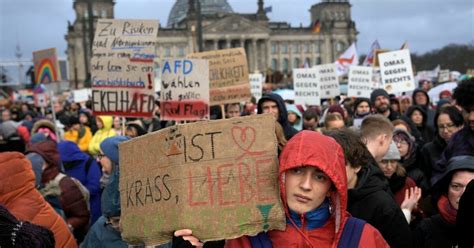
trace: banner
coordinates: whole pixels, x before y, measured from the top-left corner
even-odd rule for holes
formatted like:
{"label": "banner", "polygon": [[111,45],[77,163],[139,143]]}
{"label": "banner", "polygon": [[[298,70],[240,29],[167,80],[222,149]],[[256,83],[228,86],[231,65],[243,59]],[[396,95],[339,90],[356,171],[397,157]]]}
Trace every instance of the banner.
{"label": "banner", "polygon": [[272,115],[266,114],[215,121],[201,122],[173,126],[123,143],[119,145],[120,163],[120,186],[122,237],[129,245],[143,244],[148,245],[162,244],[171,241],[174,231],[185,228],[191,229],[194,236],[199,237],[202,241],[230,239],[246,235],[255,235],[261,231],[274,230],[284,230],[286,226],[284,213],[279,192],[278,173],[277,144],[275,132],[275,121]]}
{"label": "banner", "polygon": [[295,96],[295,104],[299,104],[304,106],[309,105],[320,105],[320,87],[318,77],[318,68],[304,68],[300,69],[294,68],[293,71],[293,76]]}
{"label": "banner", "polygon": [[348,90],[347,97],[363,97],[370,98],[371,93],[374,85],[372,81],[373,77],[373,68],[365,66],[351,66],[349,70],[348,81]]}
{"label": "banner", "polygon": [[323,65],[319,65],[312,67],[317,69],[317,73],[318,79],[317,77],[320,87],[320,98],[332,98],[340,95],[340,88],[338,79],[337,68],[336,64],[325,64]]}
{"label": "banner", "polygon": [[394,93],[398,93],[408,91],[412,91],[415,89],[415,85],[411,61],[410,54],[409,50],[406,49],[397,51],[384,53],[378,55],[379,57],[381,73],[383,88],[390,94]]}
{"label": "banner", "polygon": [[251,74],[249,75],[249,79],[251,87],[251,93],[253,97],[255,97],[257,103],[262,96],[264,79],[263,75],[259,73],[255,73],[257,74]]}
{"label": "banner", "polygon": [[335,62],[336,67],[337,71],[337,75],[340,76],[347,75],[347,74],[349,70],[349,66],[353,65],[357,65],[359,64],[359,60],[358,55],[356,48],[355,43],[352,43],[347,49]]}
{"label": "banner", "polygon": [[93,54],[91,62],[92,108],[94,115],[108,115],[134,117],[151,117],[155,108],[154,103],[155,99],[154,82],[155,77],[153,60],[155,57],[155,48],[159,24],[157,20],[133,20],[99,19],[97,25],[93,46]]}
{"label": "banner", "polygon": [[61,79],[59,71],[58,61],[57,57],[56,48],[51,48],[49,49],[41,50],[33,52],[33,60],[35,72],[35,85],[44,84],[60,81]]}
{"label": "banner", "polygon": [[187,58],[196,59],[204,59],[209,60],[210,99],[211,105],[218,105],[246,101],[246,102],[250,101],[251,97],[247,60],[244,48],[231,48],[233,49],[228,49],[189,54]]}
{"label": "banner", "polygon": [[167,60],[163,61],[162,66],[161,80],[162,80],[160,96],[160,111],[162,120],[200,120],[209,119],[209,65],[207,60],[197,59],[187,59],[183,60]]}

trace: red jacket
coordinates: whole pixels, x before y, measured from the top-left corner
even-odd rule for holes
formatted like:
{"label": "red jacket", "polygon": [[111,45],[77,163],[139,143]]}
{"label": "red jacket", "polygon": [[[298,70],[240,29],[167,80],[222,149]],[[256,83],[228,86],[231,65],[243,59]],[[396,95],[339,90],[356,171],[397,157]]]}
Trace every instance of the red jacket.
{"label": "red jacket", "polygon": [[[302,131],[293,137],[286,145],[280,157],[279,179],[280,181],[281,197],[286,209],[287,218],[289,218],[289,211],[286,202],[284,175],[287,170],[305,165],[306,166],[313,166],[324,172],[331,180],[335,189],[330,193],[331,204],[333,211],[327,222],[322,227],[311,230],[301,229],[293,224],[287,224],[286,231],[269,231],[269,236],[272,243],[273,247],[337,247],[343,229],[349,215],[346,210],[347,200],[347,181],[344,156],[342,149],[333,139],[316,132],[310,131]],[[359,247],[389,247],[379,232],[369,224],[365,224],[361,236]],[[251,247],[251,243],[246,236],[236,239],[226,241],[226,247],[234,248],[241,247]]]}
{"label": "red jacket", "polygon": [[0,154],[0,204],[2,204],[18,219],[22,221],[28,221],[34,224],[40,225],[49,229],[53,232],[56,244],[55,247],[77,247],[76,242],[64,221],[44,199],[43,197],[35,187],[35,177],[30,163],[21,153],[15,152],[5,152]]}

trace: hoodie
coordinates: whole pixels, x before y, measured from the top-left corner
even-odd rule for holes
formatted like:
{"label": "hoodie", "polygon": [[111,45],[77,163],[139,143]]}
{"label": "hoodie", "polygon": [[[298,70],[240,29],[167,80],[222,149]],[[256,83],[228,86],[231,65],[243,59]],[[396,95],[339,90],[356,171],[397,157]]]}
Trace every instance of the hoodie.
{"label": "hoodie", "polygon": [[[74,142],[68,141],[63,141],[58,144],[58,150],[67,175],[77,179],[88,189],[90,196],[89,200],[91,213],[91,225],[101,216],[101,208],[100,199],[101,195],[100,186],[101,170],[97,162],[94,158],[83,152],[79,148]],[[87,167],[88,161],[89,165]]]}
{"label": "hoodie", "polygon": [[299,109],[294,105],[286,105],[288,113],[294,113],[298,118],[296,122],[291,126],[298,131],[300,131],[302,130],[303,122],[302,115]]}
{"label": "hoodie", "polygon": [[280,95],[272,93],[265,95],[260,98],[258,102],[257,111],[258,115],[263,113],[263,107],[262,109],[263,102],[270,100],[276,103],[278,107],[279,111],[279,116],[277,120],[283,128],[285,134],[285,138],[288,140],[294,136],[298,131],[294,128],[291,125],[288,121],[288,113],[283,99]]}
{"label": "hoodie", "polygon": [[[287,226],[285,231],[269,231],[268,235],[271,241],[273,247],[337,247],[343,230],[349,215],[346,210],[347,200],[347,180],[345,168],[344,154],[341,147],[337,144],[335,140],[316,132],[304,130],[295,135],[286,145],[280,157],[279,178],[281,196],[285,209],[287,221]],[[285,173],[289,170],[302,166],[302,165],[315,167],[326,174],[332,182],[332,186],[327,204],[331,210],[328,219],[320,227],[315,227],[313,221],[312,211],[300,215],[295,213],[288,208],[286,197],[285,180]],[[389,247],[378,231],[369,224],[365,224],[360,238],[359,247]],[[228,240],[225,247],[251,247],[250,243],[246,237],[233,240]],[[319,208],[323,207],[326,203],[325,201]]]}
{"label": "hoodie", "polygon": [[429,142],[433,141],[435,134],[435,132],[433,128],[427,124],[428,118],[426,111],[422,106],[418,105],[413,105],[408,108],[406,112],[406,116],[411,120],[411,116],[412,116],[415,110],[417,110],[421,113],[423,117],[423,121],[421,126],[416,125],[416,129],[421,133],[421,136],[423,140],[423,144],[418,144],[421,146],[420,147]]}
{"label": "hoodie", "polygon": [[[422,89],[417,89],[413,92],[412,97],[412,104],[415,105],[421,106],[427,115],[427,121],[426,123],[429,127],[434,128],[434,124],[435,120],[434,119],[436,112],[436,111],[430,108],[430,98],[427,92],[426,92]],[[416,104],[415,97],[418,92],[422,92],[427,98],[427,103],[424,105],[420,105]]]}
{"label": "hoodie", "polygon": [[103,128],[99,129],[94,135],[90,141],[88,150],[90,154],[94,156],[98,154],[100,150],[99,149],[100,143],[104,140],[109,137],[115,136],[117,135],[115,131],[112,127],[113,123],[113,118],[110,116],[99,116],[103,123]]}

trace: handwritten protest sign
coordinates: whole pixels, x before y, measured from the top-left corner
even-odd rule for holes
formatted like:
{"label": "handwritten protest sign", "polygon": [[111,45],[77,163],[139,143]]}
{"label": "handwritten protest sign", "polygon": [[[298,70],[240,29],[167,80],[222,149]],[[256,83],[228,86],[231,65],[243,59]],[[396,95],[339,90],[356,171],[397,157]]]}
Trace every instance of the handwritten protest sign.
{"label": "handwritten protest sign", "polygon": [[61,79],[59,71],[59,66],[57,57],[56,48],[49,48],[51,49],[46,49],[33,52],[33,60],[35,71],[35,84],[43,84],[60,81]]}
{"label": "handwritten protest sign", "polygon": [[371,93],[373,90],[374,83],[372,82],[373,78],[373,67],[357,66],[350,66],[349,70],[348,79],[348,92],[347,97],[363,97],[370,98]]}
{"label": "handwritten protest sign", "polygon": [[209,60],[210,99],[211,105],[218,105],[245,101],[249,101],[251,97],[247,60],[244,48],[234,48],[229,49],[189,54],[187,58],[196,59],[205,59]]}
{"label": "handwritten protest sign", "polygon": [[385,90],[389,93],[398,93],[406,91],[412,91],[415,89],[415,85],[411,62],[410,53],[408,49],[405,49],[397,51],[379,54],[380,67],[381,71],[382,83]]}
{"label": "handwritten protest sign", "polygon": [[110,115],[136,117],[148,117],[152,115],[154,110],[154,83],[153,60],[155,56],[155,47],[158,30],[158,21],[152,20],[131,20],[99,19],[97,25],[93,46],[93,56],[91,60],[92,109],[95,115]]}
{"label": "handwritten protest sign", "polygon": [[162,244],[170,241],[175,230],[186,228],[192,229],[194,235],[204,241],[235,238],[244,235],[254,235],[264,230],[285,230],[285,217],[279,193],[278,179],[277,146],[275,132],[275,120],[268,114],[205,122],[200,122],[170,127],[123,143],[119,146],[120,162],[120,182],[122,237],[130,244],[140,244],[151,245]]}
{"label": "handwritten protest sign", "polygon": [[439,83],[443,82],[447,82],[451,80],[450,73],[449,69],[445,70],[441,70],[439,71],[438,80]]}
{"label": "handwritten protest sign", "polygon": [[294,68],[293,70],[293,74],[295,97],[295,104],[308,105],[320,105],[320,87],[318,79],[318,68],[304,68],[298,69]]}
{"label": "handwritten protest sign", "polygon": [[258,100],[262,97],[262,93],[264,78],[262,74],[259,73],[249,74],[249,79],[251,87],[251,93],[254,98],[255,96],[255,98],[258,103]]}
{"label": "handwritten protest sign", "polygon": [[161,118],[164,120],[198,120],[209,119],[209,68],[207,60],[197,59],[187,59],[183,60],[167,60],[163,61],[161,77],[162,82],[161,87],[160,98]]}
{"label": "handwritten protest sign", "polygon": [[320,87],[320,97],[323,98],[330,98],[335,97],[340,95],[340,89],[338,77],[337,72],[337,65],[335,64],[322,64],[324,65],[319,65],[312,67],[317,69],[318,80]]}

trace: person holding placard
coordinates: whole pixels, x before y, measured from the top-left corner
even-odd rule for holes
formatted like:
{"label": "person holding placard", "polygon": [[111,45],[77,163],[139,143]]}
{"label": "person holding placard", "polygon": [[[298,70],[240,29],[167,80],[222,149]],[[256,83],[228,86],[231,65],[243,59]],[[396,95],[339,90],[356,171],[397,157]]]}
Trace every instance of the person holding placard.
{"label": "person holding placard", "polygon": [[[295,135],[285,146],[280,157],[279,180],[281,192],[281,197],[285,207],[287,222],[286,230],[264,232],[252,237],[246,236],[226,241],[225,247],[231,248],[238,247],[367,247],[389,247],[379,232],[369,224],[361,220],[352,217],[346,212],[347,192],[347,183],[343,150],[333,139],[316,132],[305,130]],[[176,236],[181,236],[196,246],[204,245],[196,237],[192,236],[192,230],[185,229],[174,232]]]}

